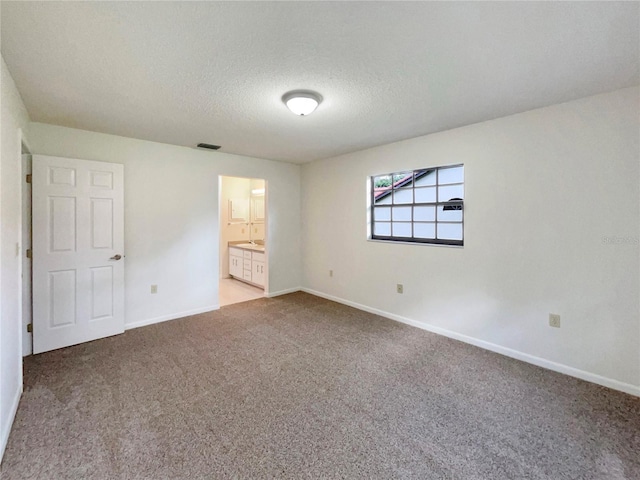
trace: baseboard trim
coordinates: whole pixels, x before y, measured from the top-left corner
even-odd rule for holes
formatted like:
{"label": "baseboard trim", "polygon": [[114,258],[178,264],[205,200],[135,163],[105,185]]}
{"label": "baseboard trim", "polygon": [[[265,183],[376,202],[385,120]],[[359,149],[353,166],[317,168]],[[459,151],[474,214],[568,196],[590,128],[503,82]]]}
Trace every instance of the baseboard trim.
{"label": "baseboard trim", "polygon": [[205,307],[163,316],[156,317],[149,319],[133,322],[125,324],[125,330],[133,329],[150,325],[167,321],[181,318],[208,312],[220,309],[220,306],[218,304]]}
{"label": "baseboard trim", "polygon": [[266,296],[264,297],[271,298],[278,296],[296,292],[300,291],[303,289],[300,287],[296,287],[288,289],[287,289],[274,292],[270,292],[264,295]]}
{"label": "baseboard trim", "polygon": [[301,290],[307,293],[387,318],[472,345],[547,369],[636,396],[640,397],[640,387],[562,364],[502,346],[445,329],[427,324],[418,321],[381,310],[308,288],[302,287]]}
{"label": "baseboard trim", "polygon": [[3,457],[8,441],[9,437],[15,418],[18,409],[19,403],[22,393],[22,382],[21,382],[14,396],[9,412],[9,417],[5,429],[2,431],[0,439],[0,462],[2,461]]}

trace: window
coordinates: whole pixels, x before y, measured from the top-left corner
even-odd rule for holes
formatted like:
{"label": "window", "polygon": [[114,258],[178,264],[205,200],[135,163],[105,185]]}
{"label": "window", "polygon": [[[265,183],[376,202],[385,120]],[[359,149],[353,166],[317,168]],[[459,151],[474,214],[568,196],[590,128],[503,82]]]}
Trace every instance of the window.
{"label": "window", "polygon": [[463,246],[464,165],[451,166],[428,168],[406,172],[397,172],[371,177],[371,239],[379,240]]}

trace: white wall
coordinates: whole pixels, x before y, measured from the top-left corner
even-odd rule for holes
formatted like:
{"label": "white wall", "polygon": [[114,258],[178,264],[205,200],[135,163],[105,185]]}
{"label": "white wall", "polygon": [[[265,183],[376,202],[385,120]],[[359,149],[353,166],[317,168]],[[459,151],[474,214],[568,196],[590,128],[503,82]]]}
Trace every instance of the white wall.
{"label": "white wall", "polygon": [[21,154],[22,130],[29,120],[27,112],[5,63],[2,58],[0,86],[1,120],[0,173],[0,358],[0,460],[4,451],[22,389],[21,284],[21,179]]}
{"label": "white wall", "polygon": [[[303,286],[311,291],[382,312],[389,316],[551,368],[640,395],[640,369],[639,240],[640,235],[639,174],[639,89],[635,87],[312,163],[303,166]],[[465,245],[461,248],[367,242],[366,180],[369,175],[463,162],[465,167]],[[549,312],[561,314],[562,328],[548,327]],[[404,284],[404,295],[395,294],[396,282]]]}
{"label": "white wall", "polygon": [[[31,153],[122,163],[125,167],[125,265],[126,326],[136,326],[218,308],[219,261],[218,196],[219,175],[265,178],[269,185],[269,206],[270,218],[268,236],[272,241],[268,250],[269,266],[269,295],[300,287],[301,264],[300,247],[300,169],[297,165],[175,146],[31,122],[28,129]],[[158,294],[150,294],[150,284],[158,284]]]}

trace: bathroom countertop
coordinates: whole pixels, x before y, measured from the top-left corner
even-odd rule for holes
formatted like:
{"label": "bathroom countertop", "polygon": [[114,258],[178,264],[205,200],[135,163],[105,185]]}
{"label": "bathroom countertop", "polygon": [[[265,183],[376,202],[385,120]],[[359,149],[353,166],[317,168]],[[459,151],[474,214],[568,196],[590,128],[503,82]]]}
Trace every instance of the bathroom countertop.
{"label": "bathroom countertop", "polygon": [[248,242],[241,241],[239,242],[229,242],[227,246],[231,247],[260,252],[264,252],[265,250],[265,245],[261,244],[252,244]]}

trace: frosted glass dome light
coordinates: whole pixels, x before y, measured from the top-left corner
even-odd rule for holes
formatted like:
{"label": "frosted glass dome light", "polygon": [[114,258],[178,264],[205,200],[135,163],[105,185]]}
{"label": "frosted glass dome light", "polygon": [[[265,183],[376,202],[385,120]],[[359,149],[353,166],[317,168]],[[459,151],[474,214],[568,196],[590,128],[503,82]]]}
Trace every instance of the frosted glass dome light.
{"label": "frosted glass dome light", "polygon": [[301,116],[305,116],[312,113],[322,101],[322,97],[317,93],[309,91],[293,91],[283,95],[283,101],[290,110],[295,114]]}
{"label": "frosted glass dome light", "polygon": [[287,107],[294,113],[301,116],[310,114],[318,107],[318,103],[315,99],[302,97],[293,97],[286,102]]}

